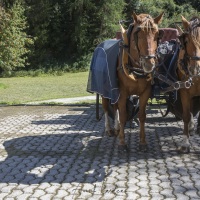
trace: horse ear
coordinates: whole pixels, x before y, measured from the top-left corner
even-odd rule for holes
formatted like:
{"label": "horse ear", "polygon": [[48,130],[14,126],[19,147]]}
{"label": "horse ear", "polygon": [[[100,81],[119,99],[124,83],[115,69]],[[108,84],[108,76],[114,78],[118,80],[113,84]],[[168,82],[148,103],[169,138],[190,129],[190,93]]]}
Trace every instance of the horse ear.
{"label": "horse ear", "polygon": [[154,17],[154,21],[157,25],[158,24],[162,21],[162,18],[164,14],[164,12],[162,12],[162,13],[155,18]]}
{"label": "horse ear", "polygon": [[122,37],[124,41],[125,44],[128,45],[128,39],[126,31],[121,24],[119,24],[121,29]]}
{"label": "horse ear", "polygon": [[138,24],[138,18],[135,12],[133,12],[133,16],[134,22],[135,20]]}
{"label": "horse ear", "polygon": [[181,29],[181,27],[175,24],[175,26],[178,31],[180,36],[185,32]]}
{"label": "horse ear", "polygon": [[184,30],[187,31],[189,29],[190,23],[182,16],[181,15],[182,19],[182,22]]}

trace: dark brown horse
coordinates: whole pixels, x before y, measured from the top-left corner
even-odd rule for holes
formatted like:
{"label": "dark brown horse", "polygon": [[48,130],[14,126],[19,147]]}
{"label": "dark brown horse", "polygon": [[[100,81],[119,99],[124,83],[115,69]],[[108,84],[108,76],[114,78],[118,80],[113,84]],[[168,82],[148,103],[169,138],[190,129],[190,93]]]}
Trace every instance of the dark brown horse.
{"label": "dark brown horse", "polygon": [[[126,101],[129,95],[135,95],[139,96],[139,110],[140,132],[140,150],[146,150],[147,144],[145,137],[145,131],[146,109],[147,102],[151,94],[151,80],[150,76],[149,76],[155,67],[157,62],[156,55],[156,50],[158,45],[159,35],[158,24],[162,21],[163,12],[160,15],[153,19],[150,15],[146,14],[141,14],[139,15],[133,14],[134,23],[133,24],[133,28],[130,35],[130,39],[128,39],[125,30],[121,26],[124,43],[124,46],[122,51],[123,55],[121,58],[119,57],[117,72],[119,81],[120,97],[117,104],[114,107],[116,112],[115,117],[115,123],[114,127],[116,135],[119,135],[119,149],[123,151],[128,149],[126,147],[124,129],[127,118],[126,105]],[[108,117],[108,99],[102,98],[102,103],[105,114],[105,126],[106,132],[110,135],[112,134]],[[129,49],[126,49],[128,45]],[[129,69],[128,71],[127,66]]]}
{"label": "dark brown horse", "polygon": [[[180,49],[178,63],[178,76],[180,81],[185,82],[191,82],[191,87],[187,88],[180,89],[180,96],[182,104],[182,116],[184,124],[184,128],[183,132],[184,136],[184,141],[180,149],[181,151],[186,153],[190,151],[189,134],[189,126],[191,118],[191,112],[192,110],[196,112],[199,110],[200,100],[199,96],[200,96],[200,18],[194,18],[188,22],[183,16],[182,18],[182,23],[184,28],[184,32],[179,28],[180,35],[180,39],[182,48]],[[200,128],[198,127],[198,133]]]}

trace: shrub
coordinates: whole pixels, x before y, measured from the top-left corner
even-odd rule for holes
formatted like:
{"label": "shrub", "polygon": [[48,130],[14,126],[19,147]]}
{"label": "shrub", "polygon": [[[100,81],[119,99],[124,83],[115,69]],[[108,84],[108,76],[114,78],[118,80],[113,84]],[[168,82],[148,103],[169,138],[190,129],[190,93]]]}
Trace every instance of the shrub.
{"label": "shrub", "polygon": [[9,72],[19,67],[24,67],[26,63],[27,57],[28,52],[29,54],[29,48],[28,50],[29,45],[33,44],[33,39],[29,38],[26,33],[25,30],[27,27],[26,23],[26,19],[24,16],[24,8],[19,3],[15,3],[11,10],[5,11],[2,7],[0,10],[0,16],[1,20],[0,25],[0,33],[1,31],[0,38],[0,68],[4,71]]}

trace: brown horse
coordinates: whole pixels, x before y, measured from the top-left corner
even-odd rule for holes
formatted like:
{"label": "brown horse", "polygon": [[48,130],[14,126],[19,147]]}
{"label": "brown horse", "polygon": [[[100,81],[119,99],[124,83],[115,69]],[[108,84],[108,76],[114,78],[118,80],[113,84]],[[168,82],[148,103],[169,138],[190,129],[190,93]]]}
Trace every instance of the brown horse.
{"label": "brown horse", "polygon": [[[119,150],[125,151],[127,150],[127,146],[125,142],[125,138],[124,129],[127,118],[126,106],[126,102],[127,98],[131,95],[135,95],[139,96],[139,110],[140,132],[140,149],[145,151],[147,148],[147,143],[145,139],[145,132],[146,108],[147,102],[151,94],[151,80],[150,75],[156,65],[157,60],[156,55],[156,50],[158,45],[159,35],[158,25],[162,19],[163,13],[153,19],[149,14],[143,14],[137,15],[133,12],[133,20],[134,18],[133,28],[130,35],[130,39],[128,39],[125,30],[121,26],[124,43],[124,45],[122,48],[123,56],[121,57],[119,56],[117,72],[119,83],[120,96],[118,101],[116,105],[114,105],[115,115],[115,123],[114,127],[116,136],[119,134]],[[108,117],[108,99],[102,98],[102,103],[105,114],[105,128],[106,132],[110,135],[112,134]],[[127,45],[129,49],[127,51]],[[129,70],[126,70],[128,66]]]}
{"label": "brown horse", "polygon": [[200,19],[196,17],[189,21],[187,21],[182,15],[182,21],[184,32],[179,28],[180,36],[180,40],[182,48],[180,49],[178,61],[178,74],[179,80],[187,83],[191,83],[191,86],[187,88],[180,89],[180,95],[182,104],[182,108],[183,112],[182,116],[184,124],[184,128],[183,132],[184,136],[184,141],[180,149],[181,152],[187,153],[190,151],[189,134],[189,125],[191,117],[190,111],[192,110],[192,106],[196,105],[191,105],[191,102],[194,102],[195,98],[196,98],[197,103],[195,103],[198,108],[200,103],[198,96],[200,96]]}

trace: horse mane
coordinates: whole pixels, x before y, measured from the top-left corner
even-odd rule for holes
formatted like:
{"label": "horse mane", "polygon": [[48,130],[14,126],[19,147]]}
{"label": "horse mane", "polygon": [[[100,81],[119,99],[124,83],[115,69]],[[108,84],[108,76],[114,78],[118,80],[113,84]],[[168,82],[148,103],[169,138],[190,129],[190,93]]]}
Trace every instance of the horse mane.
{"label": "horse mane", "polygon": [[146,14],[140,14],[139,16],[138,14],[138,19],[137,23],[142,30],[146,30],[145,29],[149,31],[157,30],[158,28],[157,24],[154,23],[154,20],[150,15]]}

